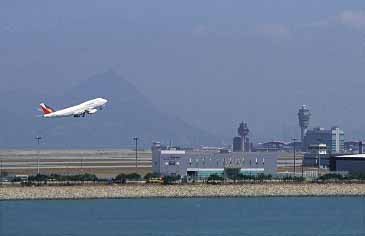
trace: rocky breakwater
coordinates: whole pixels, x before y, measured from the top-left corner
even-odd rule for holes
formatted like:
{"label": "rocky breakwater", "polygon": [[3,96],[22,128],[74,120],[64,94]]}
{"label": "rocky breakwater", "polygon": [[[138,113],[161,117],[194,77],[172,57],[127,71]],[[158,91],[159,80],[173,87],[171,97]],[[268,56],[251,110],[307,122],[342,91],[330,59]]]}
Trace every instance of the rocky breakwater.
{"label": "rocky breakwater", "polygon": [[0,200],[29,200],[52,199],[88,199],[111,198],[181,198],[204,197],[261,197],[284,196],[365,196],[365,184],[341,184],[337,183],[323,184],[310,183],[304,184],[277,184],[265,183],[263,184],[223,185],[209,185],[205,184],[191,185],[113,185],[77,186],[53,186],[31,187],[0,187]]}

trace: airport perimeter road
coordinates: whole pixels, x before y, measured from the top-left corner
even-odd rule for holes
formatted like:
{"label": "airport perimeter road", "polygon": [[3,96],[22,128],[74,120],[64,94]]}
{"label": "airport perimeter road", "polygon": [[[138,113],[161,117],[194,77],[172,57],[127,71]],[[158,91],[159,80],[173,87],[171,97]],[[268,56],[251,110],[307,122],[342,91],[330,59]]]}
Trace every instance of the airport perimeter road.
{"label": "airport perimeter road", "polygon": [[150,151],[138,151],[137,169],[136,166],[136,162],[135,151],[131,150],[42,150],[38,151],[34,150],[12,150],[10,151],[0,151],[0,164],[1,172],[14,175],[15,174],[22,174],[33,175],[38,173],[38,169],[41,174],[69,174],[92,173],[97,175],[100,177],[113,177],[120,173],[126,173],[137,172],[141,174],[144,174],[151,171],[151,163],[152,155]]}

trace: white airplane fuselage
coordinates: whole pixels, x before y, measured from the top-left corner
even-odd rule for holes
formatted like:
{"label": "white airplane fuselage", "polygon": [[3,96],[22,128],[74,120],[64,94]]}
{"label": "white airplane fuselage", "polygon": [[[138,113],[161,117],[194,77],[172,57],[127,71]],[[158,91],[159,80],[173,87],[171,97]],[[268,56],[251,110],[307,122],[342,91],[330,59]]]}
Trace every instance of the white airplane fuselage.
{"label": "white airplane fuselage", "polygon": [[102,109],[104,105],[108,102],[106,99],[102,98],[95,98],[97,99],[90,100],[75,106],[56,111],[48,107],[43,103],[40,105],[44,113],[43,117],[46,118],[54,118],[69,117],[73,116],[74,117],[83,117],[87,114],[95,114],[97,111]]}

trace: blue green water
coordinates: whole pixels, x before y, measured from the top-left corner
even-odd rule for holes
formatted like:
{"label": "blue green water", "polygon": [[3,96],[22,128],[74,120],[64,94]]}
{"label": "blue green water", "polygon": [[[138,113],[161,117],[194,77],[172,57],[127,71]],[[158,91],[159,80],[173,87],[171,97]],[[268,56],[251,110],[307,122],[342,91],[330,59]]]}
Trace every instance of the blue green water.
{"label": "blue green water", "polygon": [[28,235],[32,236],[53,235],[61,236],[82,235],[129,235],[133,236],[152,235],[234,235],[281,235],[365,235],[365,198],[236,198],[232,199],[168,199],[96,200],[64,201],[14,201],[0,202],[0,236],[6,236],[10,235],[19,236]]}

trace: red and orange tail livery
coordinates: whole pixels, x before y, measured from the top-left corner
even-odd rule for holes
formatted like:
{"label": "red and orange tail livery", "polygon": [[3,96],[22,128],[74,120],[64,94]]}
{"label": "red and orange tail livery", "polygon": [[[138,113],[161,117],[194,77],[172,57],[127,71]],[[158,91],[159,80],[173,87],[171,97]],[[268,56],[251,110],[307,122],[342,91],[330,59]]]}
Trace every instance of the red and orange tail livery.
{"label": "red and orange tail livery", "polygon": [[54,112],[55,112],[55,110],[43,103],[41,103],[40,106],[44,114],[50,114]]}

